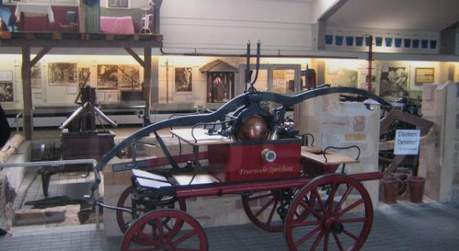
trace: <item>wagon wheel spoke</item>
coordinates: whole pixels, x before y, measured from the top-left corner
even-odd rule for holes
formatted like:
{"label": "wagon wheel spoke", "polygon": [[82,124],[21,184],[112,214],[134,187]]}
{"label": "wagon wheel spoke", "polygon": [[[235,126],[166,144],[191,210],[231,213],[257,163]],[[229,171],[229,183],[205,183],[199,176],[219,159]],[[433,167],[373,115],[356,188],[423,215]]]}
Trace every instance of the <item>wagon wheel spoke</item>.
{"label": "wagon wheel spoke", "polygon": [[195,231],[192,231],[188,232],[189,233],[183,235],[171,243],[175,247],[186,240],[191,238],[192,237],[198,233]]}
{"label": "wagon wheel spoke", "polygon": [[274,213],[278,204],[278,200],[276,200],[273,207],[272,208],[268,218],[266,224],[270,224],[272,220]]}
{"label": "wagon wheel spoke", "polygon": [[319,205],[322,212],[325,213],[325,207],[322,200],[320,193],[315,189],[311,192],[313,192],[315,196],[314,196]]}
{"label": "wagon wheel spoke", "polygon": [[275,200],[275,198],[273,198],[269,200],[268,203],[266,203],[262,208],[261,206],[260,210],[255,213],[256,218],[257,217],[268,208],[268,206],[272,204]]}
{"label": "wagon wheel spoke", "polygon": [[323,245],[323,249],[324,251],[328,251],[328,246],[329,236],[330,232],[326,232],[325,235]]}
{"label": "wagon wheel spoke", "polygon": [[332,186],[332,190],[331,190],[327,200],[327,208],[326,213],[329,214],[333,211],[333,204],[335,195],[337,190],[339,186],[339,184],[333,183]]}
{"label": "wagon wheel spoke", "polygon": [[150,247],[140,247],[136,248],[129,248],[128,251],[152,251],[157,249],[153,249]]}
{"label": "wagon wheel spoke", "polygon": [[242,202],[243,208],[250,221],[260,228],[266,231],[271,232],[281,232],[283,229],[283,219],[279,214],[279,218],[276,213],[278,208],[282,201],[278,197],[276,192],[280,192],[279,194],[284,191],[278,190],[272,191],[262,191],[253,193],[249,195],[242,195]]}
{"label": "wagon wheel spoke", "polygon": [[316,226],[313,230],[309,231],[306,235],[299,239],[295,242],[295,245],[298,246],[302,245],[305,241],[311,238],[315,234],[319,231],[320,231],[320,226]]}
{"label": "wagon wheel spoke", "polygon": [[337,218],[341,217],[343,215],[347,212],[351,210],[359,205],[363,203],[363,199],[360,199],[354,202],[350,205],[344,209],[338,212],[337,213]]}
{"label": "wagon wheel spoke", "polygon": [[318,225],[321,223],[318,221],[307,221],[303,222],[295,222],[291,224],[293,225],[291,225],[293,228],[307,226]]}
{"label": "wagon wheel spoke", "polygon": [[[162,222],[163,227],[166,229],[167,229],[168,233],[169,232],[174,230],[168,225],[168,222]],[[173,223],[171,224],[175,224],[177,223]]]}
{"label": "wagon wheel spoke", "polygon": [[345,229],[343,229],[343,233],[347,235],[351,238],[355,240],[358,240],[358,237],[354,235],[354,234],[350,232]]}
{"label": "wagon wheel spoke", "polygon": [[336,234],[332,232],[332,234],[336,244],[340,251],[344,251],[344,249],[342,245],[340,240],[339,239],[339,238]]}
{"label": "wagon wheel spoke", "polygon": [[336,207],[335,212],[335,213],[340,210],[340,209],[347,198],[351,192],[352,192],[353,188],[352,186],[347,185],[347,189],[346,190],[342,196]]}
{"label": "wagon wheel spoke", "polygon": [[300,201],[299,204],[310,213],[316,218],[319,220],[323,219],[322,218],[322,216],[315,211],[316,210],[311,209],[309,205],[303,201]]}
{"label": "wagon wheel spoke", "polygon": [[316,238],[312,245],[310,250],[316,250],[318,246],[319,245],[322,238],[323,238],[324,232],[321,231],[317,237]]}
{"label": "wagon wheel spoke", "polygon": [[251,201],[264,198],[268,197],[273,195],[271,191],[270,193],[256,196],[251,197],[247,197],[248,200]]}
{"label": "wagon wheel spoke", "polygon": [[353,218],[339,219],[339,222],[342,223],[358,223],[365,222],[366,219],[362,217],[358,217],[360,218]]}
{"label": "wagon wheel spoke", "polygon": [[159,242],[165,242],[167,238],[165,234],[164,233],[162,225],[163,225],[161,219],[155,219],[155,221],[153,225],[154,229],[156,228],[157,230],[157,235],[154,234],[153,237],[153,239],[157,238],[161,241]]}

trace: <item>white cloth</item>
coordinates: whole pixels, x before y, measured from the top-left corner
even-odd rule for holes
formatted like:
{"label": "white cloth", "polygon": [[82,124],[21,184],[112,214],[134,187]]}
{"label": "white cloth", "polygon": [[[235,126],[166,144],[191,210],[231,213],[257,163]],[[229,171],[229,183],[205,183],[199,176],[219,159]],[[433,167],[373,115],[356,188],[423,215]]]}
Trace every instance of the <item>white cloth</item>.
{"label": "white cloth", "polygon": [[54,23],[55,22],[54,15],[51,5],[47,4],[34,4],[22,3],[18,2],[16,6],[15,15],[17,20],[20,21],[20,17],[22,12],[36,14],[47,15],[50,23]]}

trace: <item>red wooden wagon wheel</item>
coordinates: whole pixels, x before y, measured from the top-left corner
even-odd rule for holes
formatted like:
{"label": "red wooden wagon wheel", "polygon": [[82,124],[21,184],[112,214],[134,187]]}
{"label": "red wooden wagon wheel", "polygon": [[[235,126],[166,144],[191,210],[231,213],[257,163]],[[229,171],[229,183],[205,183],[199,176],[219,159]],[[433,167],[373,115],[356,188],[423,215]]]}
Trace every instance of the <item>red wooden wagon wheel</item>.
{"label": "red wooden wagon wheel", "polygon": [[[149,212],[140,218],[131,225],[126,232],[123,238],[121,246],[121,251],[148,250],[187,251],[208,251],[208,243],[206,235],[202,227],[193,217],[182,211],[173,209],[168,209],[166,210],[157,210]],[[183,226],[176,234],[172,236],[167,233],[170,229],[163,223],[165,219],[177,222],[183,222]],[[146,244],[138,244],[136,241],[137,236],[149,234],[153,233],[150,243]]]}
{"label": "red wooden wagon wheel", "polygon": [[[129,226],[135,219],[139,217],[145,213],[145,208],[137,206],[137,216],[125,211],[117,210],[116,213],[116,219],[119,227],[122,232],[125,233]],[[117,207],[128,208],[132,208],[132,194],[134,189],[131,185],[123,191],[120,196],[117,203]],[[165,219],[163,223],[167,225],[169,229],[168,232],[169,235],[174,235],[179,231],[183,224],[183,222],[179,221],[173,221]],[[145,235],[141,234],[136,237],[135,241],[139,242],[137,243],[149,244],[151,240],[151,234]],[[178,206],[181,211],[186,211],[186,202],[182,199],[178,199]],[[165,206],[164,208],[173,208],[177,207],[177,203]]]}
{"label": "red wooden wagon wheel", "polygon": [[302,188],[295,197],[289,209],[285,222],[285,235],[290,251],[307,250],[358,250],[362,247],[368,236],[370,231],[373,219],[373,209],[370,197],[364,186],[358,181],[350,177],[336,174],[330,174],[321,176],[314,179]]}
{"label": "red wooden wagon wheel", "polygon": [[253,224],[262,229],[269,232],[281,232],[283,229],[283,222],[287,212],[289,204],[293,197],[295,192],[293,189],[280,189],[282,190],[262,191],[242,195],[242,204],[246,214]]}

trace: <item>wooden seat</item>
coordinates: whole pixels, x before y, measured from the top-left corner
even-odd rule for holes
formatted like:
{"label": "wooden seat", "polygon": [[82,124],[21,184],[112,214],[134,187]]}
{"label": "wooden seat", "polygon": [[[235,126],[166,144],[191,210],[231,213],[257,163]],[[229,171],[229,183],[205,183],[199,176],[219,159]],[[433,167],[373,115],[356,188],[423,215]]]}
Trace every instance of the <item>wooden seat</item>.
{"label": "wooden seat", "polygon": [[159,175],[155,174],[145,171],[138,169],[132,169],[132,174],[137,177],[142,178],[156,180],[161,182],[165,182],[169,183],[169,182],[166,177]]}
{"label": "wooden seat", "polygon": [[171,185],[171,184],[167,182],[163,182],[155,180],[149,179],[148,179],[137,177],[136,180],[137,184],[143,187],[148,188],[153,188],[170,187]]}
{"label": "wooden seat", "polygon": [[208,174],[179,174],[177,175],[173,175],[173,179],[176,181],[177,185],[189,185],[204,184],[217,183],[220,181],[213,176]]}
{"label": "wooden seat", "polygon": [[137,184],[145,188],[154,188],[169,187],[172,185],[171,184],[166,177],[148,172],[138,169],[132,169],[132,173]]}

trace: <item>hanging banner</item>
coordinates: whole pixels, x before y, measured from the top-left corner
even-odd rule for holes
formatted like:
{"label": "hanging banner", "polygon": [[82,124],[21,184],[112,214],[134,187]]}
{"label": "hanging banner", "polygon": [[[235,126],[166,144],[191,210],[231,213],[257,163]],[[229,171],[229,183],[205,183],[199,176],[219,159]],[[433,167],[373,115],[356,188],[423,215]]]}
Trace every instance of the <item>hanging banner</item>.
{"label": "hanging banner", "polygon": [[394,151],[394,155],[418,155],[419,151],[420,137],[420,130],[396,130],[395,140]]}

